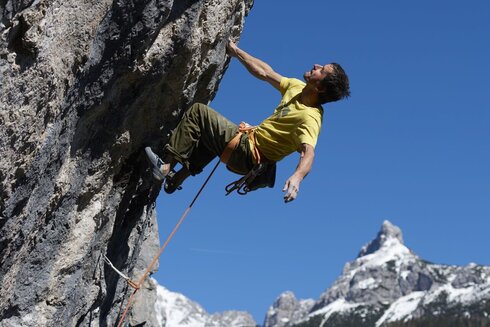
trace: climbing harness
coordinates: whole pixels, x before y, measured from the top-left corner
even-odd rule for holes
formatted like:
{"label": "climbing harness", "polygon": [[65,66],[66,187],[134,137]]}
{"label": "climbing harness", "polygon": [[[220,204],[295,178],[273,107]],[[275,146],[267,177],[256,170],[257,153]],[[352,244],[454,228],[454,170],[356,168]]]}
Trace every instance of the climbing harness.
{"label": "climbing harness", "polygon": [[232,153],[238,145],[239,142],[243,134],[247,134],[251,142],[252,149],[251,153],[253,158],[253,161],[257,163],[264,161],[259,150],[256,145],[254,133],[256,126],[252,126],[245,122],[241,122],[238,127],[239,128],[236,135],[229,141],[219,159],[226,164],[227,164],[230,158]]}
{"label": "climbing harness", "polygon": [[[218,167],[220,163],[219,159],[217,163],[199,190],[193,199],[168,237],[162,246],[159,251],[155,256],[142,276],[137,283],[133,286],[134,290],[129,298],[125,309],[119,320],[117,327],[121,327],[134,301],[135,296],[138,291],[141,287],[143,283],[150,273],[153,267],[167,246],[170,241],[173,237],[186,217],[188,213],[205,187],[212,176]],[[120,276],[124,276],[123,274]]]}
{"label": "climbing harness", "polygon": [[[251,153],[253,160],[256,164],[254,166],[249,172],[239,179],[225,186],[226,196],[236,190],[238,194],[245,195],[249,192],[262,187],[273,187],[275,180],[275,163],[270,161],[264,156],[261,153],[256,145],[254,132],[257,126],[252,126],[245,122],[241,122],[237,133],[227,144],[220,158],[221,161],[227,164],[233,152],[237,147],[243,134],[247,134],[250,140]],[[236,172],[232,167],[226,166],[232,171]]]}

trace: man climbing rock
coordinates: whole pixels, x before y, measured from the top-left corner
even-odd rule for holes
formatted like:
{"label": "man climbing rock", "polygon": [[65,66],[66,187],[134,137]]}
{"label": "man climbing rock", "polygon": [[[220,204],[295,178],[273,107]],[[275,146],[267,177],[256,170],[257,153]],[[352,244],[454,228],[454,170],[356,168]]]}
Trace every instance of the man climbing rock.
{"label": "man climbing rock", "polygon": [[[339,100],[350,96],[348,76],[337,62],[323,65],[314,64],[311,70],[304,73],[304,82],[297,79],[284,77],[277,73],[266,63],[252,56],[238,47],[233,41],[229,41],[227,49],[229,55],[239,60],[252,75],[271,84],[275,88],[281,92],[282,98],[274,113],[255,128],[244,124],[236,125],[206,105],[197,103],[189,108],[176,128],[164,150],[164,156],[162,161],[148,146],[145,150],[152,165],[153,175],[158,180],[165,180],[164,189],[168,194],[174,192],[188,176],[198,174],[215,156],[220,156],[230,170],[244,176],[260,163],[275,163],[294,152],[300,152],[299,162],[294,172],[286,181],[283,188],[285,203],[296,199],[302,181],[310,171],[314,160],[314,151],[322,124],[323,112],[322,104]],[[178,172],[174,172],[173,168],[178,162],[183,166]]]}

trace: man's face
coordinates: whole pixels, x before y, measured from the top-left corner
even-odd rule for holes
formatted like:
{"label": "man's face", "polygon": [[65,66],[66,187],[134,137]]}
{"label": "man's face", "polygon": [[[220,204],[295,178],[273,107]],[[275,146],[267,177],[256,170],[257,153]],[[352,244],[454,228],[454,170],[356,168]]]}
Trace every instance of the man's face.
{"label": "man's face", "polygon": [[316,64],[314,64],[312,69],[309,71],[305,72],[304,77],[305,81],[309,84],[316,86],[318,85],[320,81],[324,79],[328,74],[333,73],[334,68],[331,64],[327,64],[323,66]]}

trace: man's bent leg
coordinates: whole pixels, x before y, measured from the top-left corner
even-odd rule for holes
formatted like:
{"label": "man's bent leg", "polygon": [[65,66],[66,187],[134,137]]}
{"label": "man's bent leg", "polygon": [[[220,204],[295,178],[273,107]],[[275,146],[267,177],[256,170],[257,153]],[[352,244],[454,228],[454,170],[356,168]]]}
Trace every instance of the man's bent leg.
{"label": "man's bent leg", "polygon": [[238,130],[238,126],[230,121],[220,114],[204,104],[197,103],[191,106],[171,136],[169,143],[165,147],[165,153],[181,163],[193,175],[200,173],[205,166],[214,158],[222,153],[227,144],[234,136]]}

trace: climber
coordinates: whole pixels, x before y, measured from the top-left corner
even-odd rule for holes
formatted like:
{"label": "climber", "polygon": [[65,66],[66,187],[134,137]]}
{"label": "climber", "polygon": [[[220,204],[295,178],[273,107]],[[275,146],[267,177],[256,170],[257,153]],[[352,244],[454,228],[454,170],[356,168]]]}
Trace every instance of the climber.
{"label": "climber", "polygon": [[[292,201],[297,197],[301,183],[312,167],[315,147],[321,127],[323,114],[322,104],[339,100],[350,96],[348,77],[339,64],[313,65],[312,69],[304,74],[304,82],[297,79],[284,77],[277,73],[266,63],[250,55],[230,40],[226,49],[230,56],[238,59],[252,75],[271,84],[275,88],[281,92],[282,100],[272,115],[255,128],[248,128],[242,124],[238,126],[204,104],[196,103],[189,108],[172,134],[169,143],[165,146],[163,161],[148,146],[145,150],[152,167],[153,176],[160,181],[165,179],[164,190],[168,193],[174,192],[188,176],[198,174],[215,156],[220,156],[230,170],[244,176],[260,163],[274,163],[296,151],[300,154],[299,162],[294,172],[287,180],[283,188],[285,203]],[[177,173],[173,169],[178,162],[182,167]],[[266,174],[275,173],[275,164],[273,169],[266,169]]]}

